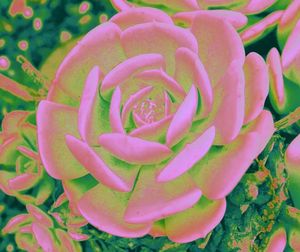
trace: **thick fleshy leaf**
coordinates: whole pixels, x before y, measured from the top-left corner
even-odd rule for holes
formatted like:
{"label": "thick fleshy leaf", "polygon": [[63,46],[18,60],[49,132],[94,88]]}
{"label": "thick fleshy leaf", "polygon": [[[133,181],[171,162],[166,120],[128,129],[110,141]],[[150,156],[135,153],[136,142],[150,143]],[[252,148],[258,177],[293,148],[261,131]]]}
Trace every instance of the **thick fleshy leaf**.
{"label": "thick fleshy leaf", "polygon": [[18,231],[21,227],[28,224],[32,222],[32,217],[28,214],[19,214],[19,215],[12,217],[5,226],[2,230],[2,233],[5,234],[10,233],[14,233]]}
{"label": "thick fleshy leaf", "polygon": [[[93,150],[87,143],[83,142],[72,136],[66,134],[66,142],[69,148],[77,160],[98,180],[105,185],[113,189],[121,191],[131,191],[135,178],[136,174],[128,173],[129,177],[125,180],[113,171],[103,160],[100,155]],[[132,175],[133,177],[129,176]]]}
{"label": "thick fleshy leaf", "polygon": [[111,22],[115,23],[123,30],[129,27],[139,24],[151,22],[158,22],[170,24],[172,25],[173,24],[172,20],[167,14],[162,11],[158,9],[150,8],[146,7],[142,7],[140,8],[131,8],[121,12],[117,14],[110,19]]}
{"label": "thick fleshy leaf", "polygon": [[270,112],[266,111],[262,111],[261,113],[233,142],[222,147],[215,147],[211,148],[207,155],[190,170],[190,173],[201,189],[204,195],[211,199],[221,199],[230,193],[240,180],[253,161],[260,153],[266,145],[271,137],[275,129],[274,128],[272,116]]}
{"label": "thick fleshy leaf", "polygon": [[84,218],[88,220],[90,224],[105,232],[109,233],[113,235],[125,237],[130,238],[143,236],[148,233],[151,228],[152,223],[138,224],[130,224],[124,220],[124,215],[129,195],[131,194],[117,192],[110,189],[103,185],[99,184],[83,195],[78,204],[80,212]]}
{"label": "thick fleshy leaf", "polygon": [[267,34],[279,21],[283,13],[283,11],[275,11],[264,18],[258,22],[241,32],[240,37],[241,35],[242,40],[246,45],[250,43]]}
{"label": "thick fleshy leaf", "polygon": [[209,77],[202,63],[199,58],[199,56],[190,50],[186,48],[179,48],[176,52],[176,63],[175,78],[184,88],[186,93],[191,86],[191,85],[195,85],[200,92],[200,99],[202,100],[197,102],[201,104],[200,117],[206,117],[210,111],[212,107],[213,99],[213,94],[211,85]]}
{"label": "thick fleshy leaf", "polygon": [[121,104],[122,96],[121,91],[119,87],[116,87],[112,96],[110,108],[110,122],[112,130],[112,132],[121,133],[125,133],[124,129],[123,128],[121,117]]}
{"label": "thick fleshy leaf", "polygon": [[300,199],[299,195],[300,185],[299,181],[300,177],[300,135],[298,135],[289,145],[286,151],[285,157],[286,165],[287,170],[289,175],[289,181],[288,188],[290,192],[291,196],[296,207],[300,208]]}
{"label": "thick fleshy leaf", "polygon": [[122,33],[121,39],[125,52],[128,57],[132,57],[138,55],[150,53],[158,53],[164,56],[166,63],[167,74],[173,74],[175,66],[175,62],[174,57],[176,49],[180,47],[186,47],[197,53],[198,51],[198,47],[196,39],[190,31],[176,26],[163,23],[154,23],[140,24],[129,28]]}
{"label": "thick fleshy leaf", "polygon": [[113,23],[107,22],[96,27],[92,30],[81,40],[77,44],[66,57],[60,66],[57,72],[49,93],[48,98],[53,101],[56,101],[55,93],[57,89],[62,90],[69,96],[75,100],[79,101],[81,95],[83,90],[84,84],[88,74],[93,66],[97,65],[104,74],[107,74],[110,70],[123,61],[124,61],[125,57],[120,40],[121,31],[119,27]]}
{"label": "thick fleshy leaf", "polygon": [[269,53],[267,57],[267,63],[269,67],[269,71],[270,91],[270,99],[274,108],[277,110],[281,110],[284,108],[286,101],[283,77],[282,70],[280,55],[277,49],[276,48],[272,48]]}
{"label": "thick fleshy leaf", "polygon": [[182,212],[176,214],[165,219],[165,228],[168,238],[174,242],[183,243],[190,242],[197,239],[206,237],[206,235],[214,229],[221,221],[225,213],[226,207],[226,200],[224,199],[216,200],[212,201],[202,197],[199,202],[192,207]]}
{"label": "thick fleshy leaf", "polygon": [[176,97],[180,99],[184,98],[186,94],[183,88],[181,82],[180,84],[174,79],[167,74],[161,69],[158,70],[156,69],[152,70],[147,70],[140,73],[135,76],[137,79],[150,84],[154,86],[161,86],[163,87]]}
{"label": "thick fleshy leaf", "polygon": [[172,180],[176,178],[184,173],[190,169],[206,154],[212,145],[215,135],[215,130],[214,125],[208,129],[195,140],[187,145],[164,167],[157,177],[157,182],[164,182]]}
{"label": "thick fleshy leaf", "polygon": [[26,173],[19,175],[9,180],[9,187],[13,190],[15,190],[20,191],[29,189],[36,185],[40,178],[39,174],[35,174]]}
{"label": "thick fleshy leaf", "polygon": [[72,252],[76,252],[78,251],[75,246],[74,242],[68,234],[69,233],[67,233],[61,229],[57,229],[56,228],[55,233],[59,240],[61,244],[61,250],[63,251]]}
{"label": "thick fleshy leaf", "polygon": [[137,56],[132,57],[121,63],[108,73],[103,80],[102,84],[100,89],[102,93],[124,83],[126,80],[132,77],[132,75],[138,71],[145,70],[145,68],[160,68],[164,66],[164,60],[162,56],[162,55],[155,53],[151,53],[149,54],[141,54]]}
{"label": "thick fleshy leaf", "polygon": [[167,132],[166,139],[166,143],[168,146],[172,146],[179,142],[189,129],[192,123],[194,117],[196,113],[198,102],[198,95],[197,90],[194,85],[192,85],[189,92],[184,100],[177,110],[171,122]]}
{"label": "thick fleshy leaf", "polygon": [[278,228],[274,231],[272,233],[268,243],[266,247],[265,252],[283,252],[285,249],[287,240],[285,228],[281,227],[279,228]]}
{"label": "thick fleshy leaf", "polygon": [[237,11],[241,12],[248,15],[253,14],[255,14],[263,11],[269,7],[277,1],[278,0],[248,0],[246,5],[242,6],[242,7],[237,9]]}
{"label": "thick fleshy leaf", "polygon": [[184,12],[180,12],[175,14],[172,18],[176,21],[183,21],[190,25],[192,24],[195,17],[200,14],[206,14],[218,17],[223,19],[230,23],[234,28],[238,29],[246,25],[247,23],[247,17],[243,14],[239,12],[228,10],[208,10],[210,11],[202,10],[197,10],[199,11]]}
{"label": "thick fleshy leaf", "polygon": [[167,158],[171,155],[172,151],[166,146],[162,144],[150,141],[143,140],[135,137],[128,136],[123,134],[115,133],[107,133],[100,136],[98,140],[100,145],[105,149],[110,152],[118,158],[127,162],[137,164],[148,164],[159,163]]}
{"label": "thick fleshy leaf", "polygon": [[37,222],[34,222],[32,225],[32,229],[36,240],[37,242],[41,247],[44,251],[58,251],[58,245],[55,240],[56,240],[53,234],[49,229]]}
{"label": "thick fleshy leaf", "polygon": [[213,91],[214,93],[214,104],[213,110],[211,113],[212,123],[216,128],[216,138],[214,143],[220,145],[229,143],[234,140],[240,131],[243,124],[245,109],[244,111],[245,103],[245,96],[244,91],[245,87],[245,83],[243,70],[239,63],[239,62],[234,61],[229,67],[227,71]]}
{"label": "thick fleshy leaf", "polygon": [[53,222],[51,218],[39,208],[31,204],[27,204],[26,207],[27,210],[30,215],[38,222],[42,225],[48,228],[52,228],[53,226]]}
{"label": "thick fleshy leaf", "polygon": [[295,26],[298,21],[300,17],[300,1],[298,0],[293,0],[289,5],[284,12],[279,22],[277,32],[277,37],[280,48],[283,48],[287,40],[289,35]]}
{"label": "thick fleshy leaf", "polygon": [[130,132],[129,136],[141,138],[147,140],[153,140],[151,141],[157,140],[155,141],[163,140],[168,127],[173,117],[174,116],[170,115],[156,122],[146,124]]}
{"label": "thick fleshy leaf", "polygon": [[294,81],[300,86],[300,55],[300,18],[289,37],[285,46],[282,53],[282,64],[284,75],[288,78]]}
{"label": "thick fleshy leaf", "polygon": [[91,144],[95,144],[96,137],[100,134],[101,122],[98,113],[99,112],[96,107],[99,106],[98,102],[98,98],[99,92],[98,94],[99,82],[102,74],[96,65],[89,73],[87,78],[85,82],[85,86],[83,92],[78,113],[78,130],[80,135],[83,140]]}
{"label": "thick fleshy leaf", "polygon": [[228,67],[231,63],[234,60],[242,66],[244,62],[245,56],[244,48],[241,40],[238,34],[232,26],[228,22],[224,21],[224,19],[207,14],[198,14],[195,18],[192,25],[191,30],[195,36],[198,42],[199,50],[199,54],[202,62],[210,78],[211,83],[213,87],[215,86],[226,72]]}
{"label": "thick fleshy leaf", "polygon": [[155,221],[166,217],[191,207],[198,201],[201,196],[201,191],[195,185],[195,184],[188,173],[172,181],[164,183],[160,183],[156,181],[157,170],[152,167],[145,167],[140,171],[139,177],[132,194],[129,200],[125,215],[124,217],[127,222],[132,223],[145,223]]}
{"label": "thick fleshy leaf", "polygon": [[65,134],[70,134],[78,137],[77,124],[77,111],[71,107],[54,103],[49,101],[42,101],[39,105],[37,113],[37,120],[38,142],[41,158],[48,173],[53,177],[57,179],[71,179],[80,177],[86,174],[87,172],[77,160],[75,159],[65,143]]}
{"label": "thick fleshy leaf", "polygon": [[263,58],[259,54],[255,53],[251,53],[247,55],[244,66],[245,80],[245,112],[244,125],[256,118],[260,114],[263,109],[266,98],[268,94],[269,88],[268,68]]}

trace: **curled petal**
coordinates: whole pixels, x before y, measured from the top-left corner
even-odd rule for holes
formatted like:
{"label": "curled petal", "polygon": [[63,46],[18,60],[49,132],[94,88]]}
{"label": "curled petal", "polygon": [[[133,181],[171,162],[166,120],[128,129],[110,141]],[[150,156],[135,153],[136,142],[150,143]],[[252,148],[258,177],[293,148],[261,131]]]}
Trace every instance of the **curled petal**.
{"label": "curled petal", "polygon": [[32,217],[28,214],[20,214],[16,216],[12,218],[11,218],[4,228],[2,229],[2,233],[4,234],[9,233],[13,233],[17,231],[23,226],[32,222]]}
{"label": "curled petal", "polygon": [[213,87],[216,85],[226,72],[228,67],[234,59],[236,61],[242,66],[244,62],[245,56],[244,48],[240,37],[233,27],[229,23],[218,17],[213,16],[206,13],[204,14],[197,15],[194,19],[191,29],[192,32],[195,36],[198,42],[199,50],[199,55],[202,62],[210,78],[211,83]]}
{"label": "curled petal", "polygon": [[177,110],[171,122],[167,132],[166,138],[166,142],[168,146],[172,146],[179,142],[184,135],[189,129],[191,125],[196,112],[197,107],[198,103],[198,95],[197,90],[194,85],[192,85],[190,90],[186,97],[180,106]]}
{"label": "curled petal", "polygon": [[234,141],[221,148],[217,147],[211,148],[207,155],[190,170],[192,176],[201,189],[204,195],[211,199],[219,199],[224,197],[229,193],[230,193],[240,180],[253,161],[260,153],[266,145],[271,137],[274,131],[275,130],[271,113],[267,111],[263,111]]}
{"label": "curled petal", "polygon": [[198,201],[201,196],[201,191],[196,187],[189,174],[186,174],[175,180],[165,183],[158,183],[155,178],[156,176],[156,169],[144,167],[141,171],[139,177],[133,192],[129,200],[127,208],[124,217],[127,222],[132,223],[146,223],[161,219],[191,207]]}
{"label": "curled petal", "polygon": [[111,22],[115,23],[123,30],[129,27],[131,27],[137,24],[139,24],[151,22],[158,22],[170,24],[172,25],[173,24],[172,20],[167,14],[162,11],[158,9],[150,8],[146,7],[142,7],[140,8],[131,8],[121,12],[117,14],[110,19]]}
{"label": "curled petal", "polygon": [[85,175],[87,172],[76,159],[75,159],[65,143],[65,134],[71,134],[78,137],[77,126],[77,114],[76,110],[68,106],[58,104],[48,101],[42,101],[39,105],[37,113],[38,137],[38,144],[42,161],[48,173],[53,177],[57,179],[73,179]]}
{"label": "curled petal", "polygon": [[56,242],[55,243],[55,238],[52,232],[46,227],[37,222],[34,222],[32,225],[32,229],[37,242],[41,247],[44,251],[58,251],[58,246]]}
{"label": "curled petal", "polygon": [[66,232],[61,229],[57,229],[56,228],[55,233],[62,245],[61,248],[63,250],[67,250],[69,252],[76,252],[77,250],[74,244],[74,242],[71,238]]}
{"label": "curled petal", "polygon": [[97,179],[102,183],[110,188],[122,191],[131,191],[134,181],[135,177],[132,179],[130,179],[131,184],[125,181],[119,176],[112,171],[102,159],[89,145],[84,142],[79,140],[73,136],[67,135],[66,137],[66,141],[69,148],[79,162]]}
{"label": "curled petal", "polygon": [[197,41],[193,35],[189,30],[169,24],[153,22],[154,23],[149,23],[137,25],[129,28],[124,31],[121,38],[123,46],[127,56],[130,57],[143,54],[156,53],[163,55],[166,62],[167,73],[173,73],[175,65],[174,58],[174,54],[177,48],[182,47],[186,47],[197,53],[198,49]]}
{"label": "curled petal", "polygon": [[121,91],[119,87],[117,87],[114,91],[111,101],[110,110],[110,122],[112,130],[112,132],[121,133],[125,133],[123,127],[121,119],[121,102],[122,96]]}
{"label": "curled petal", "polygon": [[245,87],[244,78],[244,74],[241,67],[239,63],[234,61],[229,67],[225,75],[221,79],[219,84],[215,87],[214,92],[214,107],[211,115],[213,118],[212,126],[213,124],[216,128],[216,137],[215,144],[226,144],[231,142],[238,135],[243,124],[245,109],[244,111],[245,103],[245,96],[244,91]]}
{"label": "curled petal", "polygon": [[299,20],[293,30],[289,37],[285,46],[282,53],[282,63],[284,75],[288,78],[294,81],[299,85],[300,81],[300,73],[299,75],[300,67],[300,20]]}
{"label": "curled petal", "polygon": [[176,23],[176,21],[183,21],[189,24],[190,25],[192,24],[195,17],[200,14],[206,14],[214,16],[221,18],[231,24],[234,28],[238,29],[246,25],[247,23],[247,17],[243,14],[239,12],[228,10],[208,10],[210,11],[203,10],[197,10],[199,11],[183,12],[176,13],[173,17]]}
{"label": "curled petal", "polygon": [[267,63],[269,67],[270,92],[270,99],[272,103],[272,104],[274,108],[275,106],[276,110],[281,110],[284,108],[285,102],[285,95],[284,82],[283,78],[281,62],[280,55],[277,49],[276,48],[272,48],[269,53],[267,57]]}
{"label": "curled petal", "polygon": [[183,243],[190,242],[197,239],[206,237],[208,233],[212,231],[221,221],[225,213],[226,207],[226,199],[214,200],[209,200],[204,197],[202,197],[199,202],[192,207],[182,212],[176,214],[165,219],[165,227],[168,238],[174,242]]}
{"label": "curled petal", "polygon": [[95,139],[99,134],[99,130],[96,129],[101,127],[99,116],[97,116],[97,112],[96,106],[99,106],[98,101],[98,91],[100,78],[102,74],[99,69],[96,65],[89,73],[85,83],[85,85],[81,99],[80,105],[78,113],[78,130],[83,140],[92,143],[96,140]]}
{"label": "curled petal", "polygon": [[176,62],[175,79],[184,86],[185,90],[187,91],[193,83],[200,92],[201,106],[200,117],[206,117],[212,108],[213,98],[213,94],[210,80],[208,75],[204,67],[197,54],[186,48],[179,48],[176,52]]}
{"label": "curled petal", "polygon": [[76,105],[78,104],[84,87],[84,83],[90,71],[95,65],[99,67],[104,74],[106,74],[118,64],[125,60],[125,56],[120,42],[121,29],[115,24],[110,22],[106,22],[94,28],[81,40],[77,44],[65,58],[57,71],[56,76],[48,95],[48,100],[56,101],[58,99],[57,94],[58,90],[62,90],[65,96],[70,97],[76,101]]}
{"label": "curled petal", "polygon": [[237,9],[237,11],[241,12],[248,15],[255,14],[263,11],[272,5],[277,1],[275,0],[251,0],[246,2],[248,2],[245,6],[241,6],[243,7]]}
{"label": "curled petal", "polygon": [[133,115],[134,123],[138,126],[136,127],[141,127],[147,124],[145,123],[147,122],[143,121],[143,120],[137,113],[133,112],[132,115]]}
{"label": "curled petal", "polygon": [[298,21],[300,17],[300,2],[299,0],[295,0],[293,1],[292,1],[284,12],[279,22],[277,32],[277,37],[280,47],[283,48],[287,40],[289,35],[295,26]]}
{"label": "curled petal", "polygon": [[136,137],[148,140],[151,140],[158,139],[163,136],[167,129],[173,117],[174,116],[170,115],[156,122],[146,124],[138,128],[131,131],[129,135],[133,137]]}
{"label": "curled petal", "polygon": [[30,174],[25,173],[20,175],[19,175],[9,180],[9,186],[12,190],[23,191],[21,190],[26,190],[32,187],[37,183],[40,178],[41,177],[37,174]]}
{"label": "curled petal", "polygon": [[163,57],[159,54],[153,53],[149,54],[143,54],[130,58],[116,66],[113,70],[108,73],[103,80],[100,90],[104,92],[117,86],[123,83],[125,80],[130,78],[132,74],[140,70],[142,70],[146,68],[160,68],[164,66],[164,61]]}
{"label": "curled petal", "polygon": [[256,118],[261,112],[263,108],[269,89],[269,82],[267,65],[262,57],[256,53],[249,53],[246,58],[244,67],[245,79],[245,113],[244,124],[245,124]]}
{"label": "curled petal", "polygon": [[101,230],[109,233],[113,235],[125,237],[130,238],[135,237],[139,237],[143,236],[147,234],[151,228],[152,224],[151,223],[139,224],[130,224],[124,221],[123,217],[125,212],[128,199],[129,195],[128,193],[121,193],[113,191],[105,186],[99,184],[87,192],[80,200],[78,204],[79,209],[82,216],[86,219],[94,226]]}
{"label": "curled petal", "polygon": [[27,210],[30,215],[37,221],[41,224],[48,228],[53,227],[53,224],[52,219],[39,208],[31,204],[27,204],[26,207]]}
{"label": "curled petal", "polygon": [[277,11],[270,14],[263,19],[257,23],[251,26],[245,30],[241,32],[240,37],[241,35],[242,41],[246,44],[247,44],[254,41],[255,40],[268,32],[268,30],[272,28],[277,24],[281,17],[283,13],[283,11]]}
{"label": "curled petal", "polygon": [[154,142],[148,141],[118,133],[109,133],[103,134],[99,137],[99,144],[104,148],[120,159],[130,163],[141,164],[146,164],[159,163],[167,158],[171,155],[172,151],[166,146],[162,144]]}
{"label": "curled petal", "polygon": [[192,168],[208,151],[212,145],[215,135],[215,130],[214,125],[208,129],[194,141],[191,143],[186,145],[183,150],[178,153],[177,156],[168,163],[159,174],[157,178],[157,182],[164,182],[172,180],[176,178],[184,173],[188,170]]}

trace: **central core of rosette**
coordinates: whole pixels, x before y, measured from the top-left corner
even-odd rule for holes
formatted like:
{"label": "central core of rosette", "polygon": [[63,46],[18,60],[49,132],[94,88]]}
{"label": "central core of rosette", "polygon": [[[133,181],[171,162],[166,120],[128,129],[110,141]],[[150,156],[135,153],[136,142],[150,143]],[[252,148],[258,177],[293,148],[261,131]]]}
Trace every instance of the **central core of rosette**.
{"label": "central core of rosette", "polygon": [[155,122],[161,120],[165,115],[165,106],[163,98],[159,97],[156,97],[156,99],[149,98],[143,99],[144,100],[138,102],[133,106],[133,110],[134,114],[140,118],[143,122],[147,124]]}

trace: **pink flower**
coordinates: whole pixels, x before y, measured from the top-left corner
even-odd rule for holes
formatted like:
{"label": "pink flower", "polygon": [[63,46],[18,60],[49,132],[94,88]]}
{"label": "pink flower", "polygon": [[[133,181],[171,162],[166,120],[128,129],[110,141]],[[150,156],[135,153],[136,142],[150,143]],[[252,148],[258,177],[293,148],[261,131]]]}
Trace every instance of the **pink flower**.
{"label": "pink flower", "polygon": [[74,252],[78,252],[82,251],[80,244],[75,240],[83,240],[89,238],[85,235],[81,234],[76,235],[82,239],[74,239],[72,234],[70,234],[70,231],[65,231],[64,229],[57,226],[57,223],[54,223],[52,218],[46,214],[43,210],[31,204],[27,204],[26,208],[27,208],[28,213],[24,214],[20,214],[10,219],[2,231],[4,235],[8,233],[15,233],[15,239],[17,244],[20,249],[33,252],[42,250],[43,251],[56,252],[65,251]]}
{"label": "pink flower", "polygon": [[33,124],[29,122],[30,112],[24,111],[15,111],[6,114],[2,122],[2,131],[0,134],[0,162],[1,166],[0,175],[0,189],[9,195],[17,197],[20,201],[28,203],[41,204],[49,197],[53,189],[53,180],[45,172],[36,148],[36,128]]}
{"label": "pink flower", "polygon": [[70,52],[59,67],[47,98],[39,104],[37,115],[38,143],[43,164],[50,175],[63,181],[65,192],[71,203],[89,223],[101,230],[121,237],[140,237],[149,233],[155,236],[166,235],[175,242],[188,242],[207,235],[222,220],[226,207],[226,197],[237,184],[252,162],[264,148],[274,131],[272,114],[262,109],[268,92],[268,76],[266,64],[258,54],[251,53],[245,57],[242,41],[232,25],[209,11],[197,13],[188,29],[176,26],[167,14],[159,10],[150,8],[131,8],[116,15],[109,21],[93,29]]}

